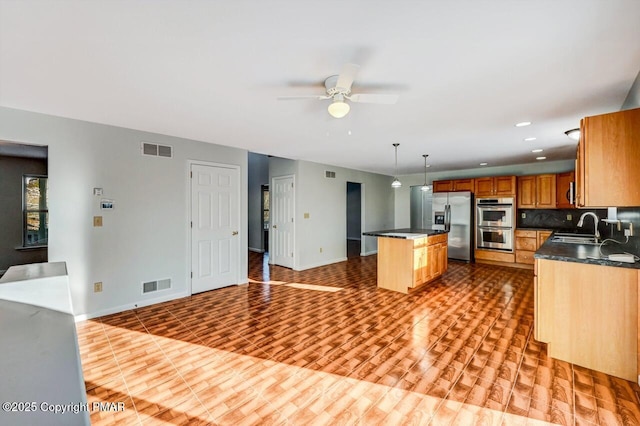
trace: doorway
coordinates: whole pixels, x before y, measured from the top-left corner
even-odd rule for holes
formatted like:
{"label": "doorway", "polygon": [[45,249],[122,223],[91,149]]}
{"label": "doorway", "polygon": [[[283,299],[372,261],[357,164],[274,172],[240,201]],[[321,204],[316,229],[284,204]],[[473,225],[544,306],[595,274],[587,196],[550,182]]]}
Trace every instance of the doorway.
{"label": "doorway", "polygon": [[235,166],[191,164],[190,182],[191,192],[191,292],[196,293],[220,288],[238,283],[239,248],[240,202],[239,168]]}
{"label": "doorway", "polygon": [[347,258],[359,257],[361,255],[362,221],[362,183],[347,182],[346,193],[346,222],[347,236],[346,247]]}

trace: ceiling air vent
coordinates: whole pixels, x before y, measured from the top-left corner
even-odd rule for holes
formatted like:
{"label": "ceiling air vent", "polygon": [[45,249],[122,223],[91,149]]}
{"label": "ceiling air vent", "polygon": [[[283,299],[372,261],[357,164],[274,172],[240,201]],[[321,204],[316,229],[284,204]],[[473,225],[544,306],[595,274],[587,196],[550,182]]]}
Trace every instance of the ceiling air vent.
{"label": "ceiling air vent", "polygon": [[171,279],[161,279],[163,280],[158,280],[146,282],[142,282],[142,293],[145,294],[162,290],[171,289]]}
{"label": "ceiling air vent", "polygon": [[147,142],[142,142],[141,147],[141,151],[142,155],[159,157],[172,158],[172,147],[163,145],[154,144]]}
{"label": "ceiling air vent", "polygon": [[331,171],[325,170],[325,178],[330,178],[335,179],[336,177],[336,173],[335,171]]}

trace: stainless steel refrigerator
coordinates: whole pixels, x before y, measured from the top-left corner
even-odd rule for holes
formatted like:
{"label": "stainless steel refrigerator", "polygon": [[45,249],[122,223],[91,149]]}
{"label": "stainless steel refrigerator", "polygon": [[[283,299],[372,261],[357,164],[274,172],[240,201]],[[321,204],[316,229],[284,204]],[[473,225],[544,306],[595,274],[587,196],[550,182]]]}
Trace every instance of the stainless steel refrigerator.
{"label": "stainless steel refrigerator", "polygon": [[432,191],[422,191],[420,186],[410,186],[410,225],[412,229],[432,229],[432,221],[433,217],[432,212]]}
{"label": "stainless steel refrigerator", "polygon": [[470,192],[450,192],[448,193],[434,193],[432,201],[433,221],[432,229],[449,231],[448,240],[448,257],[454,259],[466,261],[472,261],[474,248],[473,239],[474,235],[473,204],[473,194]]}

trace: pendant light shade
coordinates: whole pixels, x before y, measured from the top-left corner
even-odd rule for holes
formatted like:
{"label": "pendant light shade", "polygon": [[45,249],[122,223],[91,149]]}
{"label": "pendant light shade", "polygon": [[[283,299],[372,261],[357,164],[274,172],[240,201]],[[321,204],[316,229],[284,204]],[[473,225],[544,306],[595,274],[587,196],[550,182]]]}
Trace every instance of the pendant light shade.
{"label": "pendant light shade", "polygon": [[399,143],[394,143],[393,145],[395,149],[395,174],[394,179],[391,185],[394,189],[402,186],[402,184],[397,177],[397,148],[399,145]]}
{"label": "pendant light shade", "polygon": [[428,169],[427,160],[428,154],[424,154],[423,156],[424,158],[424,168],[425,166],[424,175],[424,182],[423,186],[420,187],[421,191],[426,192],[430,190],[430,188],[427,183],[427,167]]}

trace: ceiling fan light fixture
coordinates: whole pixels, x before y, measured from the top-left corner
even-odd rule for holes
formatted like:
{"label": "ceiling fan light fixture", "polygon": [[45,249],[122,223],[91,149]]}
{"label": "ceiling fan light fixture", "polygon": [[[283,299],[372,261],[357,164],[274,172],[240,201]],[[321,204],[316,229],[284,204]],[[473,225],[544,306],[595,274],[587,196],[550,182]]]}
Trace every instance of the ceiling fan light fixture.
{"label": "ceiling fan light fixture", "polygon": [[342,118],[348,114],[350,110],[350,106],[344,100],[343,96],[339,95],[335,95],[333,101],[328,107],[328,111],[331,116],[335,118]]}
{"label": "ceiling fan light fixture", "polygon": [[576,129],[571,129],[564,132],[570,139],[577,141],[579,141],[580,137],[580,129],[578,128],[574,128]]}

